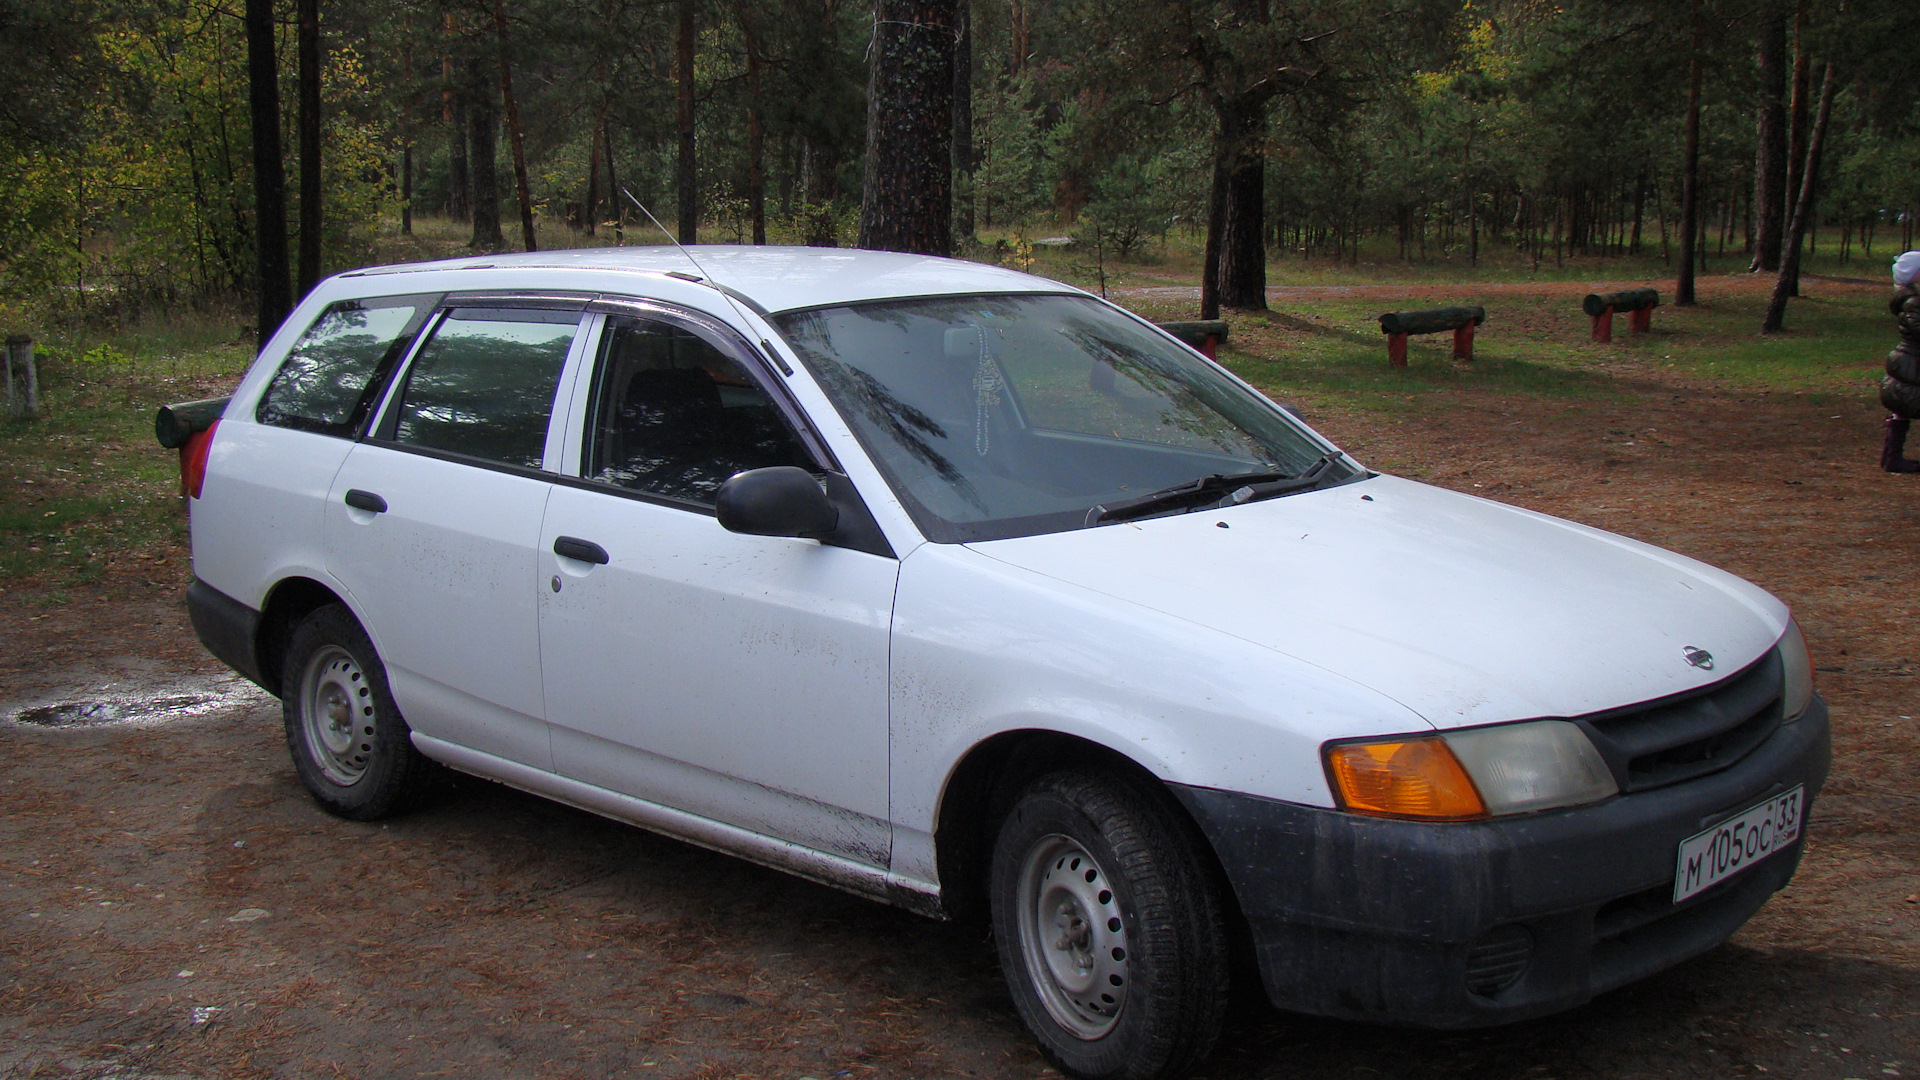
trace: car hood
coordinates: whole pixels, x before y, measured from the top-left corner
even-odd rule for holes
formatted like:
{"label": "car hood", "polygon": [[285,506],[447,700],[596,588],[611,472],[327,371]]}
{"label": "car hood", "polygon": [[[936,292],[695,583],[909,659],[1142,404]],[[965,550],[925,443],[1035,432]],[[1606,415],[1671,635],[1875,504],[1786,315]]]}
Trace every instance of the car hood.
{"label": "car hood", "polygon": [[[1379,476],[1342,486],[1240,506],[968,546],[996,560],[1256,643],[1387,695],[1441,729],[1529,717],[1581,715],[1694,689],[1730,675],[1764,654],[1786,628],[1787,609],[1758,587],[1697,561],[1585,526],[1398,478]],[[1689,663],[1689,648],[1712,653],[1710,669]]]}

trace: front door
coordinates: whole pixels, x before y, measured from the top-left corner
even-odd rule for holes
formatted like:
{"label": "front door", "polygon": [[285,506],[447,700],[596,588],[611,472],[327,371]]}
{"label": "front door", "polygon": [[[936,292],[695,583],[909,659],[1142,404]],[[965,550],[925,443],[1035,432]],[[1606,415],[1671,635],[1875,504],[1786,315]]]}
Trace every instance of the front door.
{"label": "front door", "polygon": [[595,785],[876,867],[888,862],[888,642],[897,560],[806,540],[738,535],[722,529],[713,516],[713,493],[734,472],[770,465],[816,466],[766,391],[767,373],[717,329],[663,313],[659,318],[609,317],[600,344],[585,419],[577,481],[554,486],[539,544],[541,654],[556,771]]}

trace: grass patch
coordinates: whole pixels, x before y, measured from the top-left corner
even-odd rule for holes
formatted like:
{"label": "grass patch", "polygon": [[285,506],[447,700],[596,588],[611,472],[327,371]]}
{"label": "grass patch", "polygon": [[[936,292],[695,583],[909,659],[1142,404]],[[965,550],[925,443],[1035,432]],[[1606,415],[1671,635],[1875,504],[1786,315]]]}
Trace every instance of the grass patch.
{"label": "grass patch", "polygon": [[0,583],[9,588],[30,584],[52,592],[92,582],[125,562],[158,564],[185,543],[185,521],[177,491],[177,455],[158,446],[151,429],[154,410],[163,403],[229,392],[251,358],[251,346],[236,341],[236,324],[189,316],[117,334],[57,334],[43,344],[38,357],[44,415],[38,420],[0,422],[0,488],[9,494],[0,509]]}
{"label": "grass patch", "polygon": [[[1892,334],[1878,289],[1811,283],[1789,309],[1787,333],[1765,336],[1757,333],[1768,297],[1757,287],[1703,294],[1704,302],[1692,308],[1660,307],[1648,334],[1630,334],[1625,317],[1617,318],[1612,344],[1594,344],[1575,292],[1546,295],[1507,292],[1487,295],[1488,323],[1477,333],[1473,363],[1452,361],[1450,334],[1412,337],[1407,369],[1392,369],[1376,319],[1385,311],[1439,304],[1419,283],[1404,283],[1409,292],[1281,300],[1272,312],[1228,312],[1231,334],[1222,358],[1234,371],[1278,399],[1324,406],[1392,411],[1422,406],[1437,392],[1475,392],[1555,399],[1630,400],[1645,391],[1654,369],[1674,371],[1696,381],[1731,389],[1872,398]],[[1191,318],[1186,302],[1160,298],[1125,298],[1126,305],[1150,319]]]}

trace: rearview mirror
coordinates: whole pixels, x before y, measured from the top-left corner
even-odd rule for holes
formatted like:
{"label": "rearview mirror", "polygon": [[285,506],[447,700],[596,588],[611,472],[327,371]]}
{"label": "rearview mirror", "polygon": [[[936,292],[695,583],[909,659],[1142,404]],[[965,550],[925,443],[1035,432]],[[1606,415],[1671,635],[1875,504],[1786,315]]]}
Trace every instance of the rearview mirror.
{"label": "rearview mirror", "polygon": [[834,507],[818,481],[806,470],[792,466],[775,466],[740,472],[725,482],[716,493],[716,516],[721,527],[741,534],[824,539],[832,534],[839,524],[839,511]]}

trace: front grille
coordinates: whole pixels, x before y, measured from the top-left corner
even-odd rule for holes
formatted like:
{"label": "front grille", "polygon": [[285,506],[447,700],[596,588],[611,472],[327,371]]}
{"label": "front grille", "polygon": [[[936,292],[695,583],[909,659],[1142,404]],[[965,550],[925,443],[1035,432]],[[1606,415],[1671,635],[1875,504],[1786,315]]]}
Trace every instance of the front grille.
{"label": "front grille", "polygon": [[1467,989],[1476,995],[1492,996],[1510,987],[1521,977],[1530,962],[1533,945],[1532,934],[1523,926],[1511,925],[1493,930],[1477,939],[1469,949],[1465,979]]}
{"label": "front grille", "polygon": [[1708,687],[1682,695],[1577,719],[1609,766],[1623,792],[1647,790],[1703,776],[1732,766],[1765,741],[1781,724],[1782,660],[1774,649],[1746,669]]}

